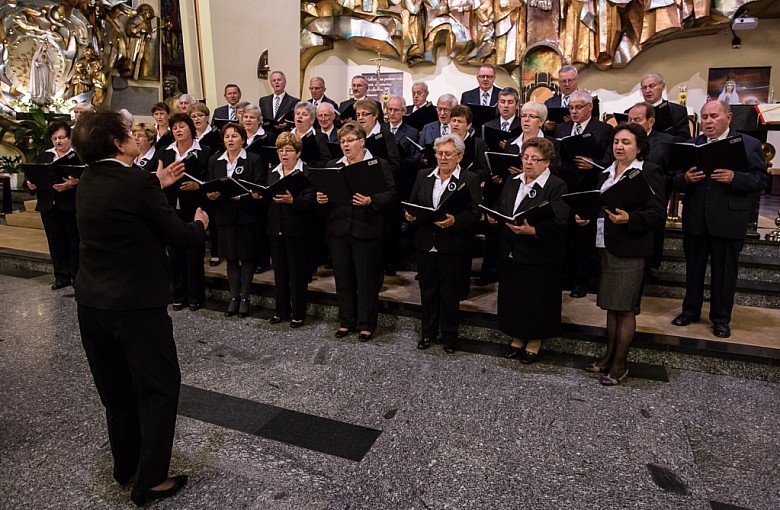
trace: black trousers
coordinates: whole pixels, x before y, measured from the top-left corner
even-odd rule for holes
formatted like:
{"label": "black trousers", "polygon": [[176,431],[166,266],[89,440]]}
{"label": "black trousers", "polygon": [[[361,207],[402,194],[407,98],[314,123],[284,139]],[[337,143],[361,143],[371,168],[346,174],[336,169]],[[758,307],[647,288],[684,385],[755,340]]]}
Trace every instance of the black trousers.
{"label": "black trousers", "polygon": [[565,275],[571,286],[579,285],[587,287],[590,278],[596,274],[596,250],[595,246],[596,230],[596,220],[591,220],[587,226],[578,226],[574,220],[574,215],[570,215],[566,230],[566,252]]}
{"label": "black trousers", "polygon": [[275,307],[275,315],[284,319],[304,320],[307,312],[308,285],[310,273],[311,241],[305,236],[295,237],[291,236],[270,236],[270,242],[275,281],[274,285]]}
{"label": "black trousers", "polygon": [[199,304],[205,302],[205,277],[204,268],[205,244],[195,248],[181,249],[168,246],[173,282],[173,298],[175,303]]}
{"label": "black trousers", "polygon": [[135,488],[148,489],[165,481],[168,476],[176,419],[180,384],[180,374],[171,321],[165,308],[123,311],[102,310],[78,305],[78,316],[82,342],[98,393],[106,411],[108,433],[114,462],[114,479],[125,482],[136,475]]}
{"label": "black trousers", "polygon": [[79,248],[79,237],[76,219],[76,213],[55,208],[40,213],[47,240],[56,283],[70,283],[77,275],[79,264],[78,258]]}
{"label": "black trousers", "polygon": [[683,246],[686,259],[686,293],[683,303],[683,312],[694,317],[700,317],[703,300],[706,267],[709,258],[711,269],[711,283],[710,312],[709,317],[712,323],[730,323],[738,272],[738,262],[739,254],[744,244],[744,239],[729,239],[711,236],[707,233],[703,235],[685,235],[683,239]]}
{"label": "black trousers", "polygon": [[382,239],[358,239],[349,235],[341,237],[329,237],[329,248],[332,256],[340,323],[341,327],[369,331],[374,331],[377,326],[379,293],[383,282],[382,249]]}
{"label": "black trousers", "polygon": [[435,252],[426,252],[417,250],[416,254],[422,307],[422,336],[428,338],[437,338],[440,329],[444,343],[456,341],[458,337],[459,321],[460,314],[459,303],[468,293],[471,265],[471,253],[446,254]]}

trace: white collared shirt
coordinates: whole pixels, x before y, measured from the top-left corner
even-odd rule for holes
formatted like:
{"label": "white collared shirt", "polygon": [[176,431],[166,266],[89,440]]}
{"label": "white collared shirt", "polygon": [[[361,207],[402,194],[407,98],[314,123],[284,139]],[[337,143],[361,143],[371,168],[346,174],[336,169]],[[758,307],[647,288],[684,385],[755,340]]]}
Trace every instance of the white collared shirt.
{"label": "white collared shirt", "polygon": [[327,138],[329,139],[330,137],[331,132],[334,130],[335,126],[333,124],[330,129],[326,131],[325,131],[320,128],[321,130],[320,132]]}
{"label": "white collared shirt", "polygon": [[212,126],[209,124],[207,124],[206,128],[203,133],[199,136],[196,137],[196,140],[199,141],[210,132],[212,131]]}
{"label": "white collared shirt", "polygon": [[727,128],[722,134],[717,137],[713,139],[707,138],[707,142],[705,143],[711,143],[717,141],[723,140],[729,137],[729,129]]}
{"label": "white collared shirt", "polygon": [[437,166],[429,175],[429,177],[435,177],[432,198],[433,207],[438,208],[443,194],[447,188],[453,176],[460,181],[461,168],[459,164],[447,180],[442,181],[439,176],[439,167]]}
{"label": "white collared shirt", "polygon": [[180,154],[177,146],[177,142],[174,142],[165,149],[169,150],[173,150],[176,155],[175,161],[179,161],[185,158],[187,154],[188,154],[194,151],[198,151],[202,150],[202,149],[197,140],[193,140],[192,146],[188,149],[182,154]]}
{"label": "white collared shirt", "polygon": [[45,152],[49,152],[53,154],[54,155],[53,162],[58,160],[67,156],[72,152],[75,152],[75,149],[72,147],[64,154],[62,156],[58,156],[57,150],[53,147],[51,148],[46,150]]}
{"label": "white collared shirt", "polygon": [[156,141],[158,141],[164,136],[171,131],[170,125],[167,129],[162,135],[159,134],[159,130],[157,125],[155,125]]}
{"label": "white collared shirt", "polygon": [[571,135],[575,135],[575,129],[577,125],[578,124],[581,126],[581,130],[580,134],[583,134],[592,117],[589,117],[586,121],[582,122],[579,123],[572,121],[573,123],[571,133]]}
{"label": "white collared shirt", "polygon": [[[625,176],[629,170],[634,168],[643,169],[643,161],[635,159],[621,174],[619,178],[615,179],[615,174],[617,165],[617,161],[615,161],[602,173],[609,173],[609,175],[600,188],[600,192],[603,193],[613,186]],[[606,218],[602,217],[597,220],[596,245],[597,248],[605,248],[604,239],[604,226]]]}
{"label": "white collared shirt", "polygon": [[[517,145],[518,147],[522,147],[522,145],[526,140],[524,137],[525,133],[521,133],[520,136],[515,139],[512,143],[512,145]],[[529,139],[534,138],[543,138],[544,136],[541,130],[540,131],[539,130],[535,136],[529,137]]]}
{"label": "white collared shirt", "polygon": [[511,130],[511,127],[516,117],[516,115],[512,115],[510,118],[506,119],[500,118],[500,126],[502,126],[506,121],[507,125],[507,130]]}
{"label": "white collared shirt", "polygon": [[305,132],[306,133],[300,134],[298,132],[296,127],[295,132],[295,134],[302,138],[306,136],[310,133],[312,133],[316,134],[316,131],[313,125]]}
{"label": "white collared shirt", "polygon": [[246,160],[246,151],[242,148],[239,153],[236,159],[232,163],[229,159],[229,156],[227,150],[217,159],[220,160],[226,161],[227,176],[231,178],[237,166],[238,160]]}
{"label": "white collared shirt", "polygon": [[246,145],[247,146],[251,145],[257,137],[261,137],[265,135],[264,129],[261,126],[258,131],[253,135],[252,136],[247,138]]}
{"label": "white collared shirt", "polygon": [[[156,150],[154,146],[153,146],[142,156],[138,155],[140,156],[134,161],[141,166],[145,166],[147,161],[151,160],[154,155]],[[140,163],[144,161],[146,161],[142,164]]]}
{"label": "white collared shirt", "polygon": [[380,133],[381,129],[380,123],[378,122],[377,122],[372,129],[368,135],[368,136],[372,136],[377,134]]}
{"label": "white collared shirt", "polygon": [[511,214],[513,215],[520,205],[520,203],[532,192],[534,184],[538,184],[539,188],[543,188],[551,175],[549,168],[546,168],[532,183],[528,184],[526,181],[526,173],[521,173],[513,177],[513,180],[520,180],[521,184],[517,193]]}
{"label": "white collared shirt", "polygon": [[100,163],[111,162],[115,162],[120,164],[125,167],[129,168],[133,166],[131,165],[130,165],[125,162],[115,158],[103,158],[105,159],[98,160],[92,163],[92,165],[96,165]]}
{"label": "white collared shirt", "polygon": [[[365,149],[365,153],[363,158],[362,161],[366,161],[374,158],[373,157],[373,156],[368,149]],[[344,165],[348,165],[350,164],[347,160],[346,156],[344,156],[338,160],[337,163],[343,163]]]}
{"label": "white collared shirt", "polygon": [[[277,173],[280,179],[285,177],[282,167],[281,163],[275,167],[272,171],[272,173]],[[294,167],[288,175],[293,172],[297,170],[298,171],[303,171],[303,161],[299,158],[296,163]]]}

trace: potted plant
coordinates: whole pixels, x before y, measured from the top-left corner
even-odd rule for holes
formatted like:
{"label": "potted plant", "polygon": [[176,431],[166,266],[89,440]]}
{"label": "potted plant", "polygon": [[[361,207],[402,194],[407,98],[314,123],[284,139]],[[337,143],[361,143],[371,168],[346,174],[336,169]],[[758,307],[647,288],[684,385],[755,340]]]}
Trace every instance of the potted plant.
{"label": "potted plant", "polygon": [[19,156],[0,156],[0,173],[9,174],[11,179],[10,186],[15,189],[21,188],[24,182],[25,178],[22,167],[22,158]]}

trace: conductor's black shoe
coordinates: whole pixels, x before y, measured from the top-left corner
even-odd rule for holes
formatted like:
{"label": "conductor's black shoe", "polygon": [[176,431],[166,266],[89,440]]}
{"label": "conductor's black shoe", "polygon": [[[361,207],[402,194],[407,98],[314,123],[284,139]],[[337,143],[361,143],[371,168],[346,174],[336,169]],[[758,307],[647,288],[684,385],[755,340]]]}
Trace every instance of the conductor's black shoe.
{"label": "conductor's black shoe", "polygon": [[525,351],[523,347],[511,347],[510,350],[503,354],[503,357],[507,359],[520,359]]}
{"label": "conductor's black shoe", "polygon": [[587,294],[587,290],[584,286],[580,285],[575,285],[571,291],[570,293],[570,297],[575,298],[581,298],[586,296]]}
{"label": "conductor's black shoe", "polygon": [[691,323],[695,323],[699,322],[700,318],[692,316],[686,313],[682,313],[675,318],[670,324],[680,327],[684,327],[690,325]]}
{"label": "conductor's black shoe", "polygon": [[163,490],[140,489],[140,490],[133,489],[131,493],[131,499],[138,507],[142,507],[148,502],[157,499],[167,498],[174,495],[182,489],[186,484],[188,480],[188,475],[180,475],[178,476],[172,477],[174,484],[171,488]]}
{"label": "conductor's black shoe", "polygon": [[434,339],[429,337],[424,337],[419,340],[417,344],[417,348],[421,350],[424,350],[429,348],[433,342]]}
{"label": "conductor's black shoe", "polygon": [[713,323],[713,332],[716,337],[723,338],[729,338],[731,335],[730,328],[729,324],[725,323]]}

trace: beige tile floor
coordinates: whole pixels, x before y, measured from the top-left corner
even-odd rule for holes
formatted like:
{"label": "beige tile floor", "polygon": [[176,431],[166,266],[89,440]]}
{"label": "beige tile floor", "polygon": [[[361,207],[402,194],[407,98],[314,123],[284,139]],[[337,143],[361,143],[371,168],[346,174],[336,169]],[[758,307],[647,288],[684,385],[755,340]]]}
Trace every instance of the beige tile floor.
{"label": "beige tile floor", "polygon": [[[673,326],[669,322],[680,312],[680,300],[645,296],[642,301],[642,312],[637,319],[637,330],[643,332],[708,340],[732,344],[780,349],[780,310],[735,305],[732,323],[732,337],[723,341],[712,335],[709,322],[705,319],[701,322],[681,329]],[[4,249],[17,251],[48,258],[48,250],[43,230],[11,227],[0,225],[0,251]],[[572,299],[564,292],[562,314],[564,323],[600,327],[605,327],[605,312],[597,307],[595,295],[590,294],[582,299]],[[386,277],[380,297],[386,300],[414,304],[420,304],[419,288],[412,272],[400,272],[394,277]],[[473,286],[470,296],[460,304],[463,310],[495,314],[497,284],[484,287]],[[332,272],[321,269],[310,285],[311,290],[329,293],[336,292]],[[225,277],[225,263],[215,267],[206,266],[206,276]],[[254,283],[273,285],[273,271],[268,271],[254,277]],[[702,317],[707,318],[708,306],[706,302]]]}

